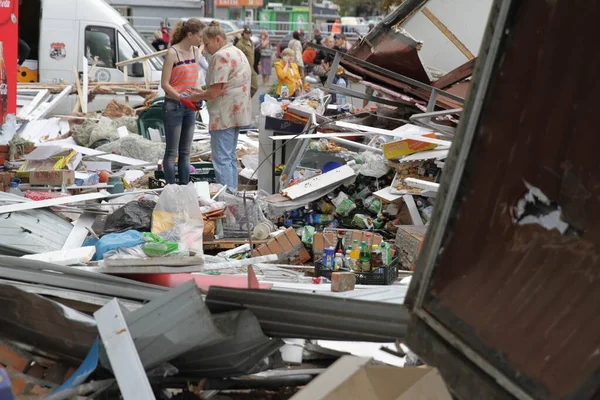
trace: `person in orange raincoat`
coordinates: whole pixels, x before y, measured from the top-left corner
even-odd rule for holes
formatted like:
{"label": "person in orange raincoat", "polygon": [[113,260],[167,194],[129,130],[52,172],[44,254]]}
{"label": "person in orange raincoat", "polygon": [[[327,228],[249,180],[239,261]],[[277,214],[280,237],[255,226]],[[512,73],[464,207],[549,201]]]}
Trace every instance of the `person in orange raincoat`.
{"label": "person in orange raincoat", "polygon": [[331,33],[334,34],[341,34],[342,32],[340,21],[340,19],[335,19],[335,21],[333,25],[332,24]]}

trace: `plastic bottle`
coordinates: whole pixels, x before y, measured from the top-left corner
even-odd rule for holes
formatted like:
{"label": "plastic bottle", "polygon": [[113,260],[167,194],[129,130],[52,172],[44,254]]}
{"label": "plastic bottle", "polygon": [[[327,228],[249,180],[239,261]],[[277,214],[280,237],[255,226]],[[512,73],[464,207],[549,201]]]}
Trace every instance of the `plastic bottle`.
{"label": "plastic bottle", "polygon": [[380,248],[382,257],[382,261],[384,266],[388,266],[391,262],[391,254],[389,244],[386,242],[382,242]]}
{"label": "plastic bottle", "polygon": [[369,250],[371,248],[372,242],[371,234],[368,233],[364,236],[366,236],[366,242]]}
{"label": "plastic bottle", "polygon": [[354,261],[351,257],[352,248],[351,244],[346,251],[345,257],[344,260],[345,268],[350,271],[354,271]]}
{"label": "plastic bottle", "polygon": [[343,231],[338,231],[337,234],[337,243],[335,249],[336,253],[339,251],[343,252],[341,253],[344,254],[345,252],[345,250],[343,245],[343,241],[344,235]]}
{"label": "plastic bottle", "polygon": [[[337,105],[338,105],[342,106],[346,104],[346,96],[342,94],[338,93],[339,94],[336,94]],[[347,85],[346,81],[342,78],[341,78],[337,81],[336,85],[345,88],[347,87]]]}
{"label": "plastic bottle", "polygon": [[370,267],[372,272],[376,272],[374,271],[380,272],[379,269],[383,267],[382,254],[377,244],[372,245],[372,246],[370,262]]}
{"label": "plastic bottle", "polygon": [[335,256],[334,265],[333,271],[340,271],[344,266],[343,259],[343,255],[342,251],[338,251]]}
{"label": "plastic bottle", "polygon": [[354,260],[355,264],[356,264],[359,259],[360,255],[360,248],[358,240],[354,240],[353,243],[351,254],[351,258]]}
{"label": "plastic bottle", "polygon": [[281,86],[280,97],[282,99],[287,99],[289,96],[289,89],[287,85],[283,85]]}
{"label": "plastic bottle", "polygon": [[24,194],[19,187],[21,180],[17,178],[14,178],[11,182],[10,184],[9,193],[22,197],[24,197]]}
{"label": "plastic bottle", "polygon": [[366,241],[361,242],[361,249],[359,259],[360,266],[360,270],[364,272],[369,272],[370,270],[370,254],[368,246]]}

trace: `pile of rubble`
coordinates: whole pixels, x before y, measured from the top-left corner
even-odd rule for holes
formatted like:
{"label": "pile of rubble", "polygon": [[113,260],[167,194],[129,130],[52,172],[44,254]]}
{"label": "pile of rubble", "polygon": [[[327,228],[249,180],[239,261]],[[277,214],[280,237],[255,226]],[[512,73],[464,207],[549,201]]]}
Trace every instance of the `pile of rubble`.
{"label": "pile of rubble", "polygon": [[[100,112],[88,112],[89,95],[132,94],[128,88],[95,86],[90,94],[77,90],[77,104],[72,114],[49,116],[74,88],[41,89],[22,105],[17,119],[4,126],[0,151],[0,283],[6,306],[0,314],[0,369],[16,396],[44,396],[49,399],[92,398],[159,399],[222,398],[370,398],[371,391],[390,391],[396,399],[416,388],[440,400],[451,397],[434,368],[401,368],[421,363],[402,343],[409,316],[401,306],[435,206],[440,182],[463,100],[449,89],[469,84],[465,66],[432,83],[431,74],[419,61],[417,43],[405,38],[401,30],[386,27],[390,35],[359,44],[347,55],[337,54],[330,73],[342,71],[351,86],[361,84],[376,96],[330,83],[293,99],[264,98],[257,126],[243,131],[238,142],[239,192],[215,183],[205,111],[199,115],[191,159],[191,184],[165,185],[162,164],[164,134],[160,121],[160,101],[148,86],[137,93],[148,97],[142,108],[134,109],[125,102],[113,100]],[[402,37],[404,55],[411,63],[388,65],[390,76],[373,67],[382,62],[362,48]],[[373,109],[359,109],[344,101],[346,94],[379,103]]]}

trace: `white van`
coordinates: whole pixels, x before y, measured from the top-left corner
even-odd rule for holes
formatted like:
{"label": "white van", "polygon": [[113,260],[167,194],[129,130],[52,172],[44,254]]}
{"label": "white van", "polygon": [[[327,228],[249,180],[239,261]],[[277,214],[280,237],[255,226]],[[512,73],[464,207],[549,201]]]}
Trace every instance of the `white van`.
{"label": "white van", "polygon": [[[37,66],[37,71],[25,70],[32,76],[27,75],[26,79],[49,83],[74,82],[73,65],[81,76],[84,68],[89,69],[95,56],[100,59],[90,78],[91,81],[104,82],[125,82],[123,70],[115,66],[116,63],[156,52],[121,15],[103,0],[24,0],[20,6],[19,35],[31,48],[26,65]],[[162,69],[162,58],[151,58],[149,64],[150,68],[149,79],[154,82],[160,81]],[[128,66],[128,81],[144,80],[143,66],[140,62]],[[88,111],[97,111],[103,109],[112,97],[102,95],[95,98],[88,106]],[[69,96],[69,101],[64,101],[55,113],[70,112],[76,101],[75,96]],[[135,106],[143,103],[143,97],[130,97],[130,105]],[[25,74],[21,75],[18,80],[23,83]]]}

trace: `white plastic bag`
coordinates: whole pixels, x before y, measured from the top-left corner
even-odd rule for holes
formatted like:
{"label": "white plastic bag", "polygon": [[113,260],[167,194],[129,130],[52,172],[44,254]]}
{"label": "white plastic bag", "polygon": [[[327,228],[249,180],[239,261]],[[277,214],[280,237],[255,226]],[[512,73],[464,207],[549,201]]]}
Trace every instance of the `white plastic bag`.
{"label": "white plastic bag", "polygon": [[263,102],[261,105],[261,114],[264,116],[268,116],[276,118],[282,118],[284,114],[283,110],[277,99],[265,93],[265,97]]}
{"label": "white plastic bag", "polygon": [[360,167],[358,171],[361,175],[377,178],[379,178],[387,174],[389,167],[385,158],[382,154],[375,153],[370,151],[366,151],[361,154],[362,157],[364,157],[363,162],[359,165]]}
{"label": "white plastic bag", "polygon": [[203,230],[204,226],[198,198],[193,182],[185,186],[181,185],[167,185],[161,194],[157,204],[153,212],[152,232],[167,240],[176,241],[179,245],[179,251],[189,251],[194,252],[200,256],[203,252]]}

